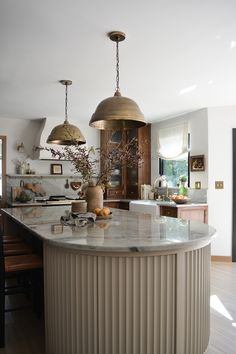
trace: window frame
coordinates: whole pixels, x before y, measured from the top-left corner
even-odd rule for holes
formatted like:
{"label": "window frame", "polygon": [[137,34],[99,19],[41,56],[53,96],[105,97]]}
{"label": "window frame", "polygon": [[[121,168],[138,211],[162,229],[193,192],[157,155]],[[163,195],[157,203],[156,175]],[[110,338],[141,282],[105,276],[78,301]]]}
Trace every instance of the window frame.
{"label": "window frame", "polygon": [[[159,159],[159,175],[163,175],[164,173],[164,159],[160,158]],[[187,172],[188,178],[188,187],[190,187],[190,151],[188,151],[188,157],[187,155],[188,165],[188,174]],[[173,188],[175,188],[174,186]]]}

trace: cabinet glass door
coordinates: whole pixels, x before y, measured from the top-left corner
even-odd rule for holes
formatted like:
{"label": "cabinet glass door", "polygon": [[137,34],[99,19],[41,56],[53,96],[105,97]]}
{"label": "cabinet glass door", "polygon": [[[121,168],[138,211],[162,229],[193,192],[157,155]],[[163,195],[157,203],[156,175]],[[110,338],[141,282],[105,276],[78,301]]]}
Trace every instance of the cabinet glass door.
{"label": "cabinet glass door", "polygon": [[[138,198],[138,168],[136,167],[127,167],[126,171],[127,179],[127,197],[130,198]],[[131,129],[126,131],[126,136],[127,142],[129,142],[137,138],[137,129]]]}
{"label": "cabinet glass door", "polygon": [[118,144],[122,143],[122,131],[118,130],[114,132],[113,132],[110,139],[110,143]]}

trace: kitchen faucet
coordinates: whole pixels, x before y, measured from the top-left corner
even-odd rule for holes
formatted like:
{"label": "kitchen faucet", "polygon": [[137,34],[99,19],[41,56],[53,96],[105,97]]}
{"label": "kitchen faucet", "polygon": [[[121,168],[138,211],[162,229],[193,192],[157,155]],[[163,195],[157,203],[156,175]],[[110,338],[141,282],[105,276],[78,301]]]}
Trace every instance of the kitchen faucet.
{"label": "kitchen faucet", "polygon": [[[164,188],[166,188],[166,195],[164,194],[161,196],[163,200],[168,199],[169,201],[170,197],[169,199],[169,193],[168,184],[166,180],[165,181],[165,187],[161,187]],[[156,178],[153,184],[154,196],[155,194],[156,186],[157,182],[160,182],[161,181],[161,177],[160,176]]]}

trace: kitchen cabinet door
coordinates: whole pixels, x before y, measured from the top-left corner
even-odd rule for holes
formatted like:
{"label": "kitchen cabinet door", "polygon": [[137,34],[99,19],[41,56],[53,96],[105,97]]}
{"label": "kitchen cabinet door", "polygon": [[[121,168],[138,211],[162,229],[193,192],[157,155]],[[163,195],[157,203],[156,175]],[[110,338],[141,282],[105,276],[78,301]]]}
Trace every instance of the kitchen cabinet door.
{"label": "kitchen cabinet door", "polygon": [[175,217],[176,219],[177,215],[177,209],[176,207],[166,206],[160,206],[160,215],[162,216]]}
{"label": "kitchen cabinet door", "polygon": [[[121,198],[136,199],[141,198],[141,184],[150,184],[151,175],[151,161],[150,157],[151,129],[150,125],[145,126],[145,127],[137,129],[137,128],[125,130],[119,130],[111,131],[101,130],[101,149],[111,149],[120,144],[124,144],[130,141],[134,138],[137,139],[139,149],[143,152],[143,161],[142,165],[138,168],[133,168],[117,166],[112,176],[110,185],[106,188],[105,197],[107,199],[116,197]],[[101,160],[101,168],[103,163]]]}
{"label": "kitchen cabinet door", "polygon": [[209,222],[208,221],[208,217],[207,216],[208,212],[207,211],[207,206],[203,207],[199,206],[201,207],[194,207],[178,208],[178,218],[181,218],[187,220],[192,220],[199,221],[205,223]]}

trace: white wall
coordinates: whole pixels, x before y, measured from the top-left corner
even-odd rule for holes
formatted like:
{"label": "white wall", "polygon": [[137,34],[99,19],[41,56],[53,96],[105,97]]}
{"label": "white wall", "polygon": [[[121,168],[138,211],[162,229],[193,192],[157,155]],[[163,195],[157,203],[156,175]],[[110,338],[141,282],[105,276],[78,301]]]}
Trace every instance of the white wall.
{"label": "white wall", "polygon": [[152,158],[151,163],[151,178],[152,184],[159,173],[158,169],[157,146],[157,130],[161,127],[176,121],[180,122],[181,121],[189,123],[189,131],[191,135],[191,155],[204,155],[205,157],[206,168],[204,172],[194,172],[190,173],[191,188],[195,188],[195,181],[200,181],[202,188],[208,188],[208,170],[207,166],[208,160],[208,134],[207,113],[207,109],[202,109],[196,111],[173,118],[152,124],[151,127],[151,139],[152,143],[151,150],[151,154]]}
{"label": "white wall", "polygon": [[[41,120],[10,119],[0,118],[0,135],[7,135],[7,173],[9,174],[15,173],[16,159],[22,160],[27,158],[25,157],[32,156],[33,147],[38,139],[36,138],[38,131],[40,128]],[[85,137],[88,146],[100,147],[100,132],[96,129],[89,127],[89,125],[84,123],[80,123],[79,127]],[[30,163],[31,168],[35,169],[37,174],[50,174],[50,164],[56,162],[54,161],[33,160],[29,157],[28,157],[26,161]],[[72,174],[70,162],[61,161],[63,168],[63,174]],[[17,145],[21,143],[23,141],[25,148],[25,154],[20,154],[17,150]],[[51,130],[46,126],[43,134],[47,137],[50,133]],[[52,120],[55,121],[55,125],[60,124],[59,120]],[[70,119],[70,123],[77,125],[78,123],[73,123]],[[46,137],[45,139],[45,147],[46,145]]]}
{"label": "white wall", "polygon": [[191,151],[190,155],[193,156],[200,155],[204,155],[205,163],[205,171],[200,172],[194,171],[196,172],[190,172],[190,187],[195,189],[195,182],[200,180],[201,184],[201,188],[208,188],[208,172],[209,174],[208,167],[208,122],[207,109],[202,109],[190,113],[187,115],[189,120],[189,130],[191,138]]}
{"label": "white wall", "polygon": [[[232,107],[224,107],[208,108],[208,132],[209,154],[209,186],[208,193],[209,215],[209,224],[215,227],[217,231],[217,235],[212,244],[212,254],[217,255],[231,256],[232,238],[232,165],[232,129],[236,127],[236,107],[230,106]],[[220,190],[215,190],[215,180],[224,181],[224,189]]]}

